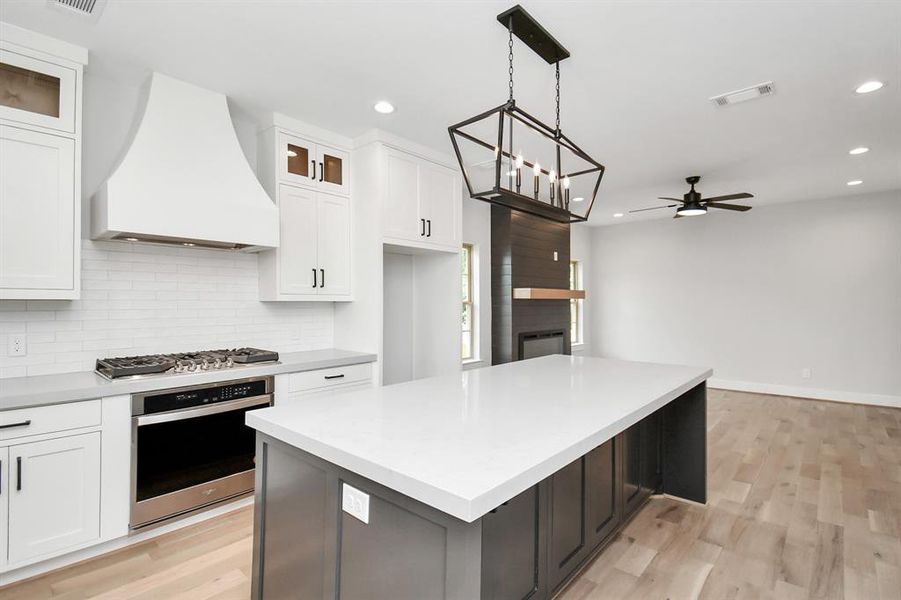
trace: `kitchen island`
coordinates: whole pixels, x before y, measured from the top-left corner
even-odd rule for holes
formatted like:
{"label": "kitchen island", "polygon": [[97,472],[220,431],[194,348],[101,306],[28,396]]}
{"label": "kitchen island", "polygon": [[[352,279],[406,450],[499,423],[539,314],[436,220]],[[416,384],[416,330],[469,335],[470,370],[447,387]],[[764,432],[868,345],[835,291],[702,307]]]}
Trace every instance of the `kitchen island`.
{"label": "kitchen island", "polygon": [[257,466],[253,588],[254,599],[319,598],[465,599],[548,598],[557,593],[654,492],[704,503],[706,499],[706,380],[713,372],[705,368],[555,355],[396,385],[353,392],[247,413],[247,424],[257,430]]}

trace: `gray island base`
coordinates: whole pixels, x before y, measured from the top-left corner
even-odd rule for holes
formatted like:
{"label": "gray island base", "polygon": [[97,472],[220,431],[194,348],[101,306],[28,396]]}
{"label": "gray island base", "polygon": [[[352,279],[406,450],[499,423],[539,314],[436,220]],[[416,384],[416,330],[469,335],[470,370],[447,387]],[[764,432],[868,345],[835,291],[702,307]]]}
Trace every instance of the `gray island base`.
{"label": "gray island base", "polygon": [[[302,599],[497,600],[553,597],[604,547],[653,494],[662,493],[701,503],[706,503],[706,383],[702,380],[572,461],[472,521],[458,518],[258,430],[253,579],[253,598],[260,600]],[[344,483],[366,493],[369,499],[368,524],[341,509]]]}

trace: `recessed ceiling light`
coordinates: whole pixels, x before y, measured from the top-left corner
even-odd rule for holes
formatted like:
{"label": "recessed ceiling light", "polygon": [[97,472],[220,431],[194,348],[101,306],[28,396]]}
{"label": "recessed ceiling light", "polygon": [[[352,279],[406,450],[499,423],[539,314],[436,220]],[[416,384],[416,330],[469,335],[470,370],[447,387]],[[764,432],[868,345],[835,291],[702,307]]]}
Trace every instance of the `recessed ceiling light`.
{"label": "recessed ceiling light", "polygon": [[847,184],[849,186],[856,186],[861,184],[864,182],[861,180],[850,180],[852,181],[848,181]]}
{"label": "recessed ceiling light", "polygon": [[186,247],[191,247],[195,246],[195,244],[191,242],[183,242],[183,244],[182,245]]}
{"label": "recessed ceiling light", "polygon": [[378,101],[373,107],[376,112],[383,114],[389,114],[394,112],[395,108],[390,102],[384,101]]}
{"label": "recessed ceiling light", "polygon": [[572,202],[581,202],[585,199],[582,197],[576,197],[572,199]]}
{"label": "recessed ceiling light", "polygon": [[125,241],[133,242],[137,242],[138,240],[138,238],[134,237],[127,237],[126,236]]}
{"label": "recessed ceiling light", "polygon": [[614,213],[613,216],[615,218],[620,218],[624,216],[624,214],[622,213]]}
{"label": "recessed ceiling light", "polygon": [[859,94],[864,94],[876,91],[880,89],[884,86],[884,82],[873,80],[864,83],[857,87],[855,91]]}
{"label": "recessed ceiling light", "polygon": [[863,154],[869,151],[869,147],[855,147],[849,151],[849,154],[854,155],[858,155]]}

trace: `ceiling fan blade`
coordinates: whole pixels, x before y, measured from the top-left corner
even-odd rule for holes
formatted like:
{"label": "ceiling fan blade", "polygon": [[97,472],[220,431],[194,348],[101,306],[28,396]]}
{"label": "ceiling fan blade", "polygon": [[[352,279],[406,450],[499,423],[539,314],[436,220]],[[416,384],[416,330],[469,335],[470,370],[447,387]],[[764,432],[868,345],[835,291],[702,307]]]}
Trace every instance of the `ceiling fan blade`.
{"label": "ceiling fan blade", "polygon": [[725,204],[718,202],[706,202],[706,206],[709,207],[743,212],[749,210],[753,207],[743,205]]}
{"label": "ceiling fan blade", "polygon": [[658,199],[674,201],[682,203],[684,202],[684,200],[675,198],[667,197],[658,197]]}
{"label": "ceiling fan blade", "polygon": [[755,197],[751,194],[742,192],[744,193],[738,193],[725,195],[702,199],[703,202],[714,202],[730,200],[743,199],[751,198]]}
{"label": "ceiling fan blade", "polygon": [[641,212],[645,211],[663,209],[666,208],[671,208],[676,206],[678,205],[667,205],[665,206],[651,207],[647,208],[632,210],[628,212],[632,213]]}

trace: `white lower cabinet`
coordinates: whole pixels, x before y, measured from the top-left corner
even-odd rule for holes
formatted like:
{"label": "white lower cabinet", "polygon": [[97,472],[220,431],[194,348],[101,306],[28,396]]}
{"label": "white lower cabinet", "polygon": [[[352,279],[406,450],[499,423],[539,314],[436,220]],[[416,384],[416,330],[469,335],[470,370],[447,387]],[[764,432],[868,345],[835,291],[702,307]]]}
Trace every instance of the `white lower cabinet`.
{"label": "white lower cabinet", "polygon": [[7,518],[8,514],[9,494],[9,453],[8,448],[0,447],[0,569],[7,564],[8,531],[9,519]]}
{"label": "white lower cabinet", "polygon": [[48,555],[100,538],[100,432],[89,433],[10,446],[0,456],[4,461],[5,498],[8,505],[8,563],[12,565],[43,555]]}

